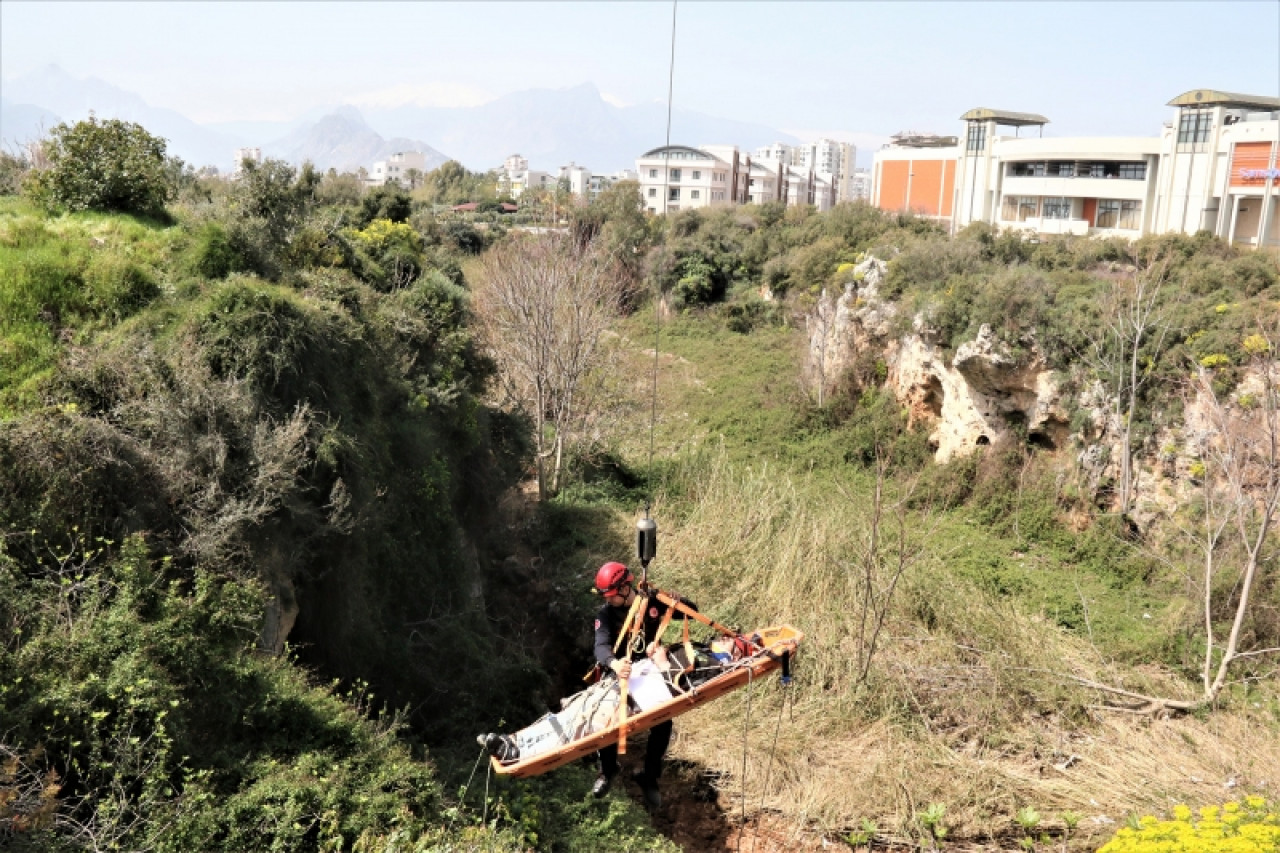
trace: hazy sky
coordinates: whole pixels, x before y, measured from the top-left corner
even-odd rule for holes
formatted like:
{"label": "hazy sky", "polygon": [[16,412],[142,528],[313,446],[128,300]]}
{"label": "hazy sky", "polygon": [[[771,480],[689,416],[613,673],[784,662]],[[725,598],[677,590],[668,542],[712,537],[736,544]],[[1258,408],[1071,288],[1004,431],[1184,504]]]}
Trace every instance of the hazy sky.
{"label": "hazy sky", "polygon": [[[1280,0],[1245,2],[907,2],[685,2],[678,6],[674,95],[675,106],[728,118],[754,121],[809,137],[817,132],[885,136],[904,129],[956,133],[960,113],[977,106],[1041,113],[1051,119],[1046,135],[1155,135],[1170,113],[1167,100],[1198,87],[1280,97]],[[638,3],[56,2],[4,0],[0,4],[0,81],[55,63],[76,76],[95,76],[201,121],[292,119],[314,107],[334,105],[470,105],[531,87],[563,88],[591,81],[615,104],[666,99],[672,6],[667,2]]]}

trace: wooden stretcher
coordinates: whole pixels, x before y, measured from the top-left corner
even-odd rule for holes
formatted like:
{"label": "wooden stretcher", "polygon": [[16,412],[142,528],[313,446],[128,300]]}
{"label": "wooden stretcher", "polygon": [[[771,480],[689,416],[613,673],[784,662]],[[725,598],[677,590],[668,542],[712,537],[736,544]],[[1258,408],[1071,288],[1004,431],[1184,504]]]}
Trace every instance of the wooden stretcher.
{"label": "wooden stretcher", "polygon": [[[553,770],[605,747],[681,715],[781,668],[785,660],[793,660],[804,634],[787,624],[759,630],[749,635],[738,635],[751,642],[751,652],[725,666],[724,672],[666,701],[631,716],[622,715],[613,724],[550,751],[506,764],[491,756],[494,773],[517,778],[531,777]],[[723,628],[690,610],[688,614],[717,628]]]}

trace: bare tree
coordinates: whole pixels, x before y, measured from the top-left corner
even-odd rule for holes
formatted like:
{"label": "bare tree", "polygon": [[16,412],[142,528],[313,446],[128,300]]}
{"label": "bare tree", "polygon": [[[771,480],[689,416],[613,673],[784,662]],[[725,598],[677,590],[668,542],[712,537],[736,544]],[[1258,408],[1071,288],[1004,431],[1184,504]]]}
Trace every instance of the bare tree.
{"label": "bare tree", "polygon": [[597,413],[600,372],[605,359],[601,336],[620,314],[628,289],[612,258],[591,243],[579,241],[566,234],[546,233],[535,235],[519,234],[485,255],[474,302],[482,340],[498,366],[499,385],[506,403],[525,413],[533,421],[539,491],[541,498],[560,489],[566,455]]}
{"label": "bare tree", "polygon": [[1215,701],[1227,683],[1232,665],[1262,655],[1280,653],[1280,645],[1266,646],[1266,639],[1246,649],[1249,623],[1256,606],[1254,595],[1265,573],[1276,573],[1277,545],[1275,530],[1280,519],[1280,364],[1275,357],[1280,339],[1280,321],[1273,321],[1272,329],[1245,337],[1243,348],[1250,362],[1244,379],[1229,396],[1221,394],[1214,386],[1214,369],[1198,368],[1187,394],[1188,429],[1193,433],[1201,495],[1197,529],[1189,534],[1197,546],[1199,566],[1193,569],[1201,593],[1204,640],[1201,696],[1195,700],[1172,700],[1135,693],[1081,679],[1083,684],[1139,701],[1128,711],[1191,710]]}
{"label": "bare tree", "polygon": [[906,572],[921,559],[936,528],[932,507],[926,507],[922,514],[912,515],[907,507],[917,487],[915,479],[900,487],[894,496],[886,495],[886,487],[892,488],[889,472],[889,461],[885,452],[877,448],[876,477],[870,507],[850,493],[843,485],[838,486],[842,495],[862,509],[866,525],[854,545],[854,559],[847,567],[854,586],[857,630],[856,684],[864,684],[869,676],[872,663],[900,581]]}
{"label": "bare tree", "polygon": [[[1280,366],[1274,358],[1277,335],[1253,334],[1243,341],[1251,365],[1247,376],[1231,397],[1224,400],[1214,388],[1212,370],[1200,367],[1193,384],[1206,421],[1196,439],[1203,471],[1201,489],[1203,497],[1200,543],[1203,555],[1203,608],[1205,651],[1202,674],[1205,701],[1213,701],[1226,683],[1228,669],[1236,660],[1280,651],[1279,647],[1241,650],[1242,631],[1250,613],[1253,594],[1262,571],[1275,571],[1274,534],[1280,508]],[[1235,608],[1224,640],[1215,633],[1214,592],[1223,573],[1231,573]]]}
{"label": "bare tree", "polygon": [[[1163,258],[1145,266],[1130,276],[1115,281],[1102,300],[1102,324],[1091,340],[1091,361],[1095,370],[1111,385],[1115,418],[1120,430],[1120,469],[1119,510],[1121,514],[1128,513],[1132,505],[1135,479],[1132,444],[1135,418],[1140,391],[1151,376],[1150,367],[1158,357],[1170,328],[1167,292],[1169,261]],[[1143,358],[1144,345],[1147,358]]]}

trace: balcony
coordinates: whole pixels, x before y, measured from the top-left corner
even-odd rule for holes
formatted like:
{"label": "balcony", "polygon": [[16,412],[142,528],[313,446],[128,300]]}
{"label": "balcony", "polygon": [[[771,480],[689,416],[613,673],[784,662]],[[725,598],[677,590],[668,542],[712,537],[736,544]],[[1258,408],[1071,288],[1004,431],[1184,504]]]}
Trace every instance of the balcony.
{"label": "balcony", "polygon": [[1083,219],[1072,219],[1033,217],[1020,222],[1008,224],[1037,232],[1041,234],[1068,234],[1080,236],[1087,235],[1090,227],[1089,222]]}
{"label": "balcony", "polygon": [[1101,198],[1127,200],[1143,200],[1147,191],[1147,182],[1143,180],[1115,178],[1073,177],[1047,176],[1042,177],[1020,176],[1005,176],[1001,191],[1006,195],[1084,198]]}

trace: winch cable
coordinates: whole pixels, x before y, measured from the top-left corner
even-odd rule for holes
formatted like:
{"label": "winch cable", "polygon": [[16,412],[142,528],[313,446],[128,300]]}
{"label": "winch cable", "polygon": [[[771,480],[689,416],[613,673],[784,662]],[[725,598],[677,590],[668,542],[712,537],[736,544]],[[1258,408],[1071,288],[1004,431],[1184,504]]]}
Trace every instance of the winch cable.
{"label": "winch cable", "polygon": [[[661,284],[655,281],[654,305],[655,326],[651,394],[651,407],[648,468],[649,478],[649,496],[644,509],[648,517],[653,495],[656,418],[658,390],[659,353],[662,301]],[[662,201],[665,210],[669,188],[670,171],[669,167],[673,105],[673,94],[678,0],[673,0],[672,9],[667,111],[663,165],[664,169]]]}

